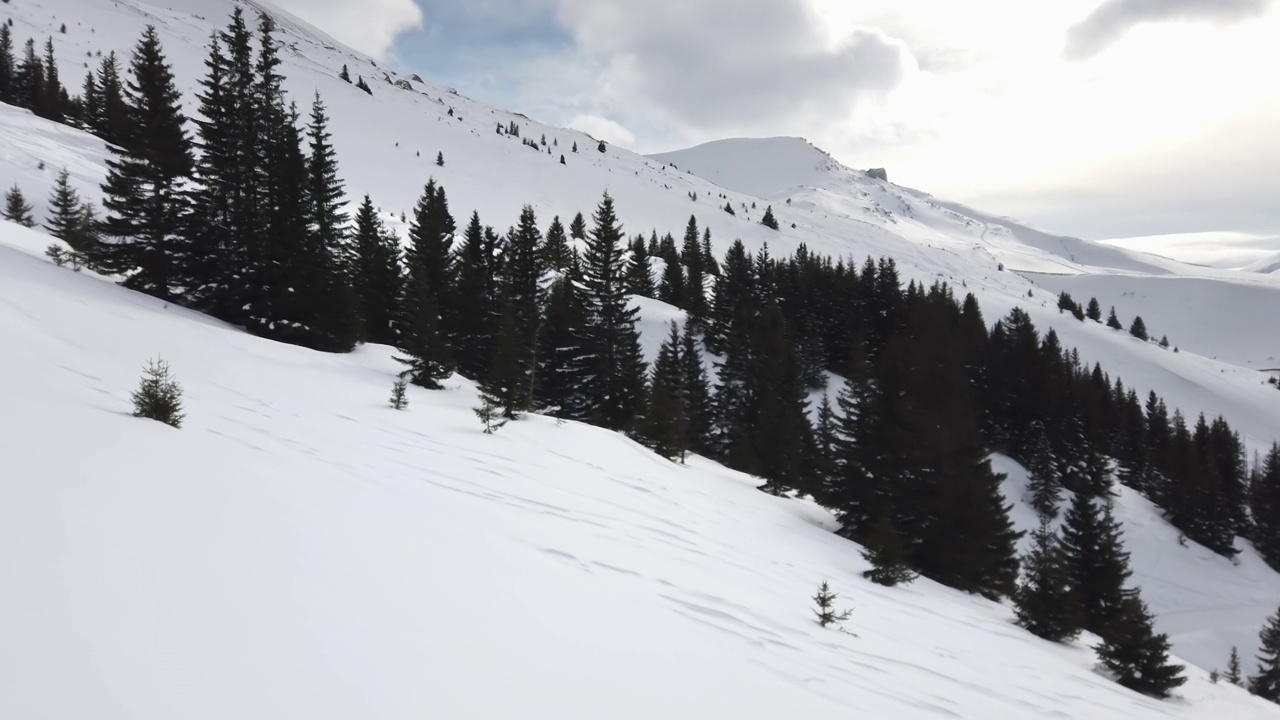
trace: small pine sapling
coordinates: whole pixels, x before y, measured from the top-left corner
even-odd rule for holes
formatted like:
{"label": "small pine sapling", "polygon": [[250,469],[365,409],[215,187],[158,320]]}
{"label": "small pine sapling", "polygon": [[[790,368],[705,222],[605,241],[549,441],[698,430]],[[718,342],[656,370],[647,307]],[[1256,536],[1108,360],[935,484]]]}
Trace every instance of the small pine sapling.
{"label": "small pine sapling", "polygon": [[407,391],[408,381],[403,377],[399,377],[393,385],[393,392],[389,401],[392,407],[397,410],[404,410],[408,405]]}
{"label": "small pine sapling", "polygon": [[1230,654],[1225,677],[1229,683],[1242,687],[1244,686],[1241,663],[1237,647],[1233,646]]}
{"label": "small pine sapling", "polygon": [[15,184],[6,194],[3,212],[3,218],[29,228],[34,227],[35,220],[32,214],[33,207],[26,201],[19,187]]}
{"label": "small pine sapling", "polygon": [[820,585],[817,594],[812,598],[817,606],[814,612],[821,626],[826,627],[837,624],[846,620],[851,616],[852,610],[848,609],[841,611],[836,611],[834,605],[838,595],[831,590],[828,583],[825,579]]}
{"label": "small pine sapling", "polygon": [[140,386],[131,396],[134,406],[133,416],[156,420],[180,429],[184,415],[181,411],[182,388],[171,375],[169,364],[162,359],[148,360]]}
{"label": "small pine sapling", "polygon": [[505,425],[507,420],[502,417],[503,410],[494,397],[486,393],[480,393],[481,406],[472,409],[484,426],[484,434],[491,434]]}
{"label": "small pine sapling", "polygon": [[442,151],[438,151],[435,162],[437,166],[443,167],[445,165]]}

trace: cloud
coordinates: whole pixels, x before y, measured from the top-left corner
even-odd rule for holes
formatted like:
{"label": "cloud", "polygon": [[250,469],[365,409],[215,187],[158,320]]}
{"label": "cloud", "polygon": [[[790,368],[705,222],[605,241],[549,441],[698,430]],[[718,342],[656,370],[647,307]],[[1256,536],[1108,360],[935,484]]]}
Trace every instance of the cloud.
{"label": "cloud", "polygon": [[558,18],[581,52],[603,65],[600,87],[600,102],[658,121],[703,133],[730,132],[783,132],[802,119],[820,117],[843,121],[861,100],[890,92],[915,65],[905,47],[878,30],[855,28],[832,39],[822,21],[806,4],[791,0],[651,0],[642,4],[629,0],[560,0]]}
{"label": "cloud", "polygon": [[423,12],[413,0],[363,0],[359,3],[348,0],[273,0],[280,8],[324,30],[336,40],[379,59],[385,59],[400,35],[421,26],[423,22]]}
{"label": "cloud", "polygon": [[635,142],[635,135],[620,124],[612,120],[596,115],[578,115],[568,123],[568,127],[584,132],[595,138],[610,143],[628,146]]}
{"label": "cloud", "polygon": [[1132,28],[1144,23],[1183,20],[1231,23],[1258,17],[1265,13],[1272,0],[1106,0],[1087,17],[1069,29],[1064,54],[1070,60],[1081,60],[1096,56],[1118,41]]}

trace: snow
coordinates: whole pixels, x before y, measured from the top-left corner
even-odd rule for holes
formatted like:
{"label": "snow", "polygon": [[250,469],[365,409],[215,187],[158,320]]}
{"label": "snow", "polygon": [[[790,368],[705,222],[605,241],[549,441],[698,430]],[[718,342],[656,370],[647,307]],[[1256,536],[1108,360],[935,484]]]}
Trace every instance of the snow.
{"label": "snow", "polygon": [[[1050,646],[1013,627],[1010,609],[924,582],[892,590],[865,583],[858,548],[832,534],[833,518],[812,504],[760,494],[751,479],[699,458],[674,466],[611,432],[534,416],[486,436],[473,416],[474,387],[457,377],[443,393],[412,390],[406,413],[386,407],[396,365],[382,346],[336,357],[257,339],[210,319],[51,265],[41,255],[50,238],[0,221],[0,326],[7,331],[0,376],[12,379],[0,417],[4,464],[0,487],[0,717],[188,718],[209,717],[763,717],[811,712],[871,717],[1270,717],[1277,709],[1231,687],[1209,685],[1201,668],[1171,702],[1144,699],[1097,676],[1085,645]],[[1184,413],[1224,414],[1254,451],[1270,444],[1280,430],[1280,404],[1259,369],[1278,353],[1261,318],[1274,315],[1276,276],[1205,267],[1054,235],[848,170],[801,139],[729,140],[654,160],[553,127],[426,85],[397,89],[382,78],[403,79],[301,22],[278,13],[288,91],[303,105],[317,89],[328,104],[343,177],[353,202],[368,192],[396,229],[430,176],[443,184],[460,223],[474,209],[499,230],[530,203],[543,223],[591,211],[607,189],[629,233],[680,233],[693,213],[721,255],[734,239],[783,257],[798,246],[859,262],[868,255],[895,257],[904,280],[945,281],[977,295],[990,323],[1016,305],[1140,393],[1153,388]],[[1258,627],[1280,595],[1280,579],[1246,549],[1239,566],[1175,542],[1176,534],[1144,500],[1125,491],[1117,506],[1145,597],[1182,658],[1206,668],[1221,666],[1234,643],[1250,658]],[[208,37],[231,13],[229,0],[139,1],[46,0],[8,5],[17,40],[53,35],[65,84],[111,49],[126,58],[144,24],[155,23],[186,92],[189,115]],[[64,166],[83,196],[98,202],[107,150],[92,137],[0,105],[0,187],[18,182],[42,218],[48,189]],[[129,396],[148,357],[168,359],[186,390],[187,420],[182,431],[129,417]],[[1056,292],[1077,283],[1129,319],[1136,313],[1183,350],[1177,354],[1056,312]],[[816,627],[808,599],[824,577],[853,611],[848,635]],[[680,311],[639,298],[644,351],[651,360]],[[536,152],[494,130],[513,121],[553,152]],[[373,86],[373,98],[336,78],[343,63]],[[783,226],[777,233],[757,224],[769,203]],[[1019,469],[997,457],[1016,500]],[[1207,315],[1193,312],[1194,293],[1211,293]]]}
{"label": "snow", "polygon": [[[312,717],[765,717],[807,712],[873,717],[1269,717],[1277,710],[1235,688],[1209,685],[1199,668],[1177,699],[1160,703],[1123,690],[1095,673],[1088,648],[1053,646],[1016,628],[1010,609],[921,580],[906,588],[881,588],[862,579],[858,548],[832,534],[833,518],[810,503],[772,497],[756,490],[754,480],[698,458],[676,466],[613,432],[532,416],[485,436],[471,412],[476,390],[458,377],[442,393],[410,389],[410,408],[397,413],[385,403],[397,366],[384,346],[335,357],[263,340],[15,249],[40,247],[44,235],[0,224],[0,317],[10,342],[0,360],[0,375],[23,380],[8,393],[0,424],[6,447],[0,501],[0,570],[9,590],[0,599],[0,717]],[[182,430],[129,416],[129,397],[146,357],[168,359],[185,390]],[[815,625],[808,596],[826,578],[854,613],[847,635]]]}

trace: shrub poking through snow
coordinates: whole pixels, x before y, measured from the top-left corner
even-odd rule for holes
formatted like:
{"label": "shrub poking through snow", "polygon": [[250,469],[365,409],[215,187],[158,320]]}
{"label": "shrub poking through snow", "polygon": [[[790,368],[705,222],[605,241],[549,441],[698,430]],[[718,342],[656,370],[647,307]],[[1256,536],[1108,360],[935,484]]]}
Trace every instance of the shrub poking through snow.
{"label": "shrub poking through snow", "polygon": [[813,610],[821,626],[828,627],[842,622],[850,617],[852,610],[836,611],[834,605],[838,595],[831,590],[828,582],[824,580],[820,585],[817,593],[813,599],[818,607]]}
{"label": "shrub poking through snow", "polygon": [[171,375],[169,364],[162,359],[148,360],[140,386],[132,395],[134,406],[134,416],[155,420],[179,428],[185,415],[181,411],[182,388]]}
{"label": "shrub poking through snow", "polygon": [[407,380],[399,377],[393,386],[393,393],[389,400],[392,407],[397,410],[403,410],[408,406],[407,391]]}

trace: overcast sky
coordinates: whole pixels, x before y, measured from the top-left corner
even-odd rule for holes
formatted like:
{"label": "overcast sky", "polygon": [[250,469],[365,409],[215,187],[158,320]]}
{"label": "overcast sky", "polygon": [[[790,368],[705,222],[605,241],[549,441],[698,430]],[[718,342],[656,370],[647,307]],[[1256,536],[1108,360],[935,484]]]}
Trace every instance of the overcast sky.
{"label": "overcast sky", "polygon": [[891,180],[997,213],[1012,215],[1052,230],[1092,239],[1226,229],[1280,235],[1280,3],[1273,0],[988,0],[962,3],[951,0],[370,0],[275,0],[350,45],[473,98],[554,124],[576,127],[644,153],[670,150],[728,136],[803,135],[852,167],[887,167]]}

